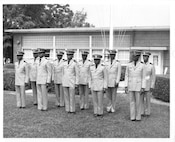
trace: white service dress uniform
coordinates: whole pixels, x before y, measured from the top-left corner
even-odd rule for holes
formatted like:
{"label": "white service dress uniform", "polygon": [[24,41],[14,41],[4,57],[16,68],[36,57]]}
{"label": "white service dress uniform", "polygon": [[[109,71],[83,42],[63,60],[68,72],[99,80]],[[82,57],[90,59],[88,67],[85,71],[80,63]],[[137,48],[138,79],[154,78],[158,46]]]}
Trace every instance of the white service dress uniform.
{"label": "white service dress uniform", "polygon": [[24,108],[26,106],[25,99],[26,99],[25,92],[25,83],[28,83],[29,81],[28,66],[26,62],[23,59],[19,62],[15,62],[15,87],[16,93],[17,107]]}
{"label": "white service dress uniform", "polygon": [[113,62],[111,63],[110,59],[109,61],[105,63],[106,68],[107,72],[108,80],[107,86],[107,90],[106,95],[108,99],[107,110],[108,112],[112,111],[110,112],[115,112],[116,100],[117,93],[117,89],[116,84],[119,84],[120,80],[121,72],[121,65],[119,61],[115,60],[111,61]]}
{"label": "white service dress uniform", "polygon": [[36,59],[32,59],[32,61],[29,65],[29,79],[31,83],[31,87],[33,92],[33,103],[36,104],[37,104],[37,89],[36,85],[37,73],[37,66],[39,58],[37,57]]}
{"label": "white service dress uniform", "polygon": [[80,109],[88,109],[89,107],[89,88],[90,74],[90,70],[91,60],[90,62],[87,58],[83,64],[83,60],[79,61],[78,65],[79,77],[79,82],[78,80],[79,87],[80,103]]}
{"label": "white service dress uniform", "polygon": [[53,64],[52,73],[52,79],[54,82],[55,87],[56,99],[55,105],[58,106],[64,106],[64,93],[62,83],[63,71],[63,67],[65,60],[61,59],[60,61],[57,59],[56,59]]}
{"label": "white service dress uniform", "polygon": [[[97,67],[97,69],[94,62],[90,67],[90,86],[92,94],[93,102],[94,111],[94,115],[103,115],[103,104],[104,94],[103,89],[106,89],[107,87],[107,74],[106,69],[103,63],[100,63]],[[94,55],[94,57],[95,59],[95,56],[99,56],[98,55]]]}
{"label": "white service dress uniform", "polygon": [[128,88],[130,99],[130,119],[133,120],[141,120],[141,101],[140,103],[141,88],[145,88],[145,79],[144,64],[137,60],[136,67],[133,60],[131,63],[130,62],[126,68],[125,77],[125,87],[129,87]]}
{"label": "white service dress uniform", "polygon": [[150,105],[151,93],[153,92],[150,92],[150,88],[153,88],[154,90],[156,77],[155,72],[155,68],[153,64],[149,62],[145,63],[143,61],[145,73],[145,81],[146,83],[145,92],[141,94],[141,114],[144,115],[150,115],[151,111],[151,103]]}
{"label": "white service dress uniform", "polygon": [[66,112],[73,112],[74,114],[75,110],[75,85],[78,85],[78,69],[77,64],[75,60],[71,59],[68,65],[68,61],[65,61],[63,67],[63,74],[62,83],[64,92],[65,102],[65,108]]}
{"label": "white service dress uniform", "polygon": [[38,107],[39,110],[47,110],[48,106],[48,102],[47,89],[47,83],[51,83],[51,65],[48,60],[44,57],[43,56],[40,60],[39,58],[39,63],[37,65],[37,91]]}

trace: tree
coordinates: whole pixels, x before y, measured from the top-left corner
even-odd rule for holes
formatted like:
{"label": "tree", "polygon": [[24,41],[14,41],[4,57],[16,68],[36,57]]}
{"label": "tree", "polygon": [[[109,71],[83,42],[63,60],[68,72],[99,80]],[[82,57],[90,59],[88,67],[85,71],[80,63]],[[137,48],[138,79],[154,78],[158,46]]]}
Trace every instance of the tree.
{"label": "tree", "polygon": [[[89,27],[93,26],[85,21],[87,16],[86,12],[82,11],[79,11],[74,14],[72,10],[70,8],[68,4],[64,5],[56,4],[46,4],[48,5],[41,4],[35,5],[29,4],[25,4],[21,5],[17,4],[18,5],[3,5],[3,30],[8,29],[20,29],[41,28],[56,28],[77,27]],[[4,40],[3,41],[4,57],[9,57],[9,48],[10,48],[12,53],[12,39],[11,35],[8,34],[3,31],[3,36]]]}
{"label": "tree", "polygon": [[95,26],[91,24],[87,22],[86,21],[87,15],[86,11],[85,13],[83,8],[82,11],[76,11],[76,12],[73,17],[71,23],[71,27],[93,27]]}

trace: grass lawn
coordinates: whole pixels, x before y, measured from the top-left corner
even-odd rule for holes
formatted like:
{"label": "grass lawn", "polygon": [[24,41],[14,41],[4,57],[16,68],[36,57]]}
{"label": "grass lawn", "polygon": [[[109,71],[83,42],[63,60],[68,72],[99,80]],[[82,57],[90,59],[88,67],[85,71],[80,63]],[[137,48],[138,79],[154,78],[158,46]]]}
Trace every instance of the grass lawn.
{"label": "grass lawn", "polygon": [[[18,109],[16,106],[16,97],[4,91],[4,101],[3,130],[3,134],[4,138],[60,138],[123,138],[169,138],[169,118],[170,120],[169,111],[169,106],[167,106],[156,104],[152,104],[152,113],[150,117],[142,117],[142,121],[138,122],[130,121],[129,116],[129,100],[127,95],[123,94],[118,94],[117,101],[117,111],[114,113],[107,113],[105,109],[103,118],[93,117],[93,111],[92,101],[90,97],[90,110],[80,110],[78,102],[80,97],[76,96],[76,114],[69,114],[65,112],[64,108],[59,108],[54,105],[54,101],[55,97],[53,95],[49,95],[49,110],[46,112],[42,112],[36,109],[36,106],[33,106],[32,101],[32,96],[27,95],[26,100],[26,109]],[[105,98],[104,104],[106,104],[106,100]]]}

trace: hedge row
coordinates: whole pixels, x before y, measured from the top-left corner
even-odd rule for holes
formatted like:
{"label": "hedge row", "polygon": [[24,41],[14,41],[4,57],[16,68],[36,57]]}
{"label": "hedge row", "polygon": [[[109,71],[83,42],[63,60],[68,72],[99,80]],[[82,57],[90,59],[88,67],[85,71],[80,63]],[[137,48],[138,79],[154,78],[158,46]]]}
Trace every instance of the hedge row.
{"label": "hedge row", "polygon": [[156,99],[159,99],[165,102],[169,102],[170,100],[169,101],[170,95],[170,80],[169,76],[164,76],[158,75],[160,76],[156,76],[155,88],[152,94]]}

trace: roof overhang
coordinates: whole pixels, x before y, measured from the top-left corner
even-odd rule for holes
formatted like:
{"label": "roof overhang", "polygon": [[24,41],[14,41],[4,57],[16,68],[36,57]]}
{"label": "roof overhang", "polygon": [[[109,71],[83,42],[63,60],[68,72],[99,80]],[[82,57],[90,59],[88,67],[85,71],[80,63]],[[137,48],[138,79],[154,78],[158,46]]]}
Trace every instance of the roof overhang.
{"label": "roof overhang", "polygon": [[[23,33],[58,33],[75,32],[100,32],[104,31],[109,32],[109,27],[101,27],[103,28],[97,27],[90,27],[88,28],[43,28],[27,29],[11,29],[5,30],[5,32],[10,33],[20,33],[18,34]],[[137,27],[114,27],[114,31],[122,31],[120,30],[129,31],[169,31],[170,29],[170,27],[168,26],[157,26],[149,27],[151,26],[146,27],[141,26]]]}

